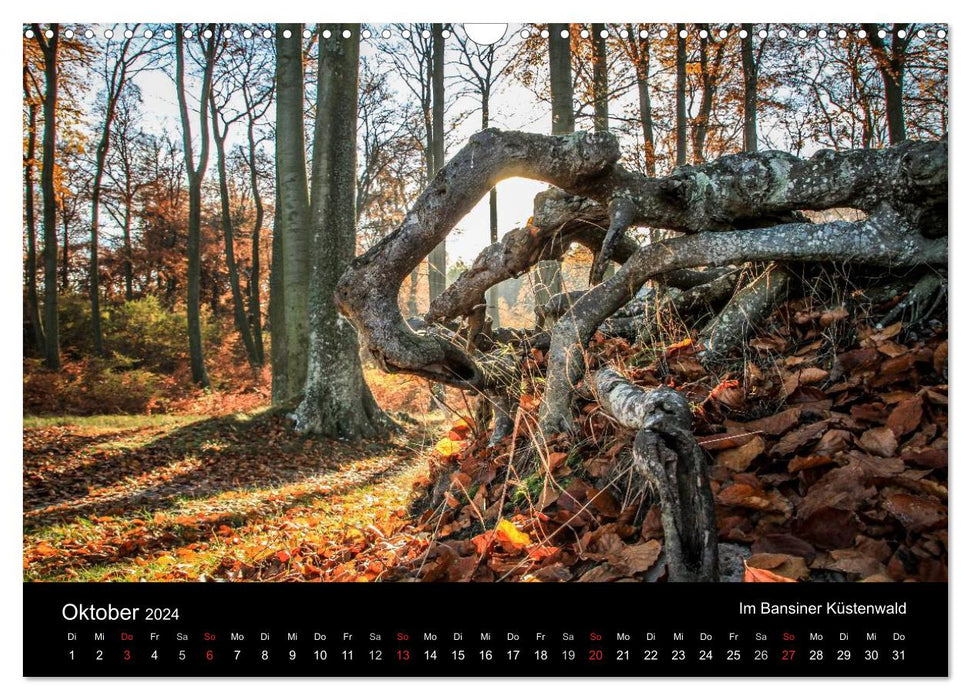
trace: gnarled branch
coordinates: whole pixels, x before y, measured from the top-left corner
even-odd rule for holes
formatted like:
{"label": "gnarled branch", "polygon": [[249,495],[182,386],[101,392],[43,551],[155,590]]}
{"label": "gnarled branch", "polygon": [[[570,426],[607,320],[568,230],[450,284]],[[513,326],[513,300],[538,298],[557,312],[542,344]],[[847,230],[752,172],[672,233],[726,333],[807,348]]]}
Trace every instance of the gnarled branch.
{"label": "gnarled branch", "polygon": [[691,432],[692,416],[688,402],[678,391],[667,387],[645,390],[632,384],[613,369],[602,369],[596,374],[595,387],[600,404],[622,425],[638,431],[634,441],[634,468],[648,483],[660,501],[669,581],[717,581],[717,529],[706,458]]}

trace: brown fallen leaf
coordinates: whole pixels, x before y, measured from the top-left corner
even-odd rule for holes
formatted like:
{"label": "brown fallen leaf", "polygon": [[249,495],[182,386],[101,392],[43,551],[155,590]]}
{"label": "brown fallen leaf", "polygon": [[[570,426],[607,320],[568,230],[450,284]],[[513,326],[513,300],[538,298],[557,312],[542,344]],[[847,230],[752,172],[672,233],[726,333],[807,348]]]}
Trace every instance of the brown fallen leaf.
{"label": "brown fallen leaf", "polygon": [[721,490],[716,497],[717,502],[722,505],[732,507],[740,507],[769,512],[774,512],[789,515],[792,511],[792,504],[777,492],[768,492],[745,483],[735,483]]}
{"label": "brown fallen leaf", "polygon": [[722,451],[717,456],[715,460],[716,465],[728,468],[733,471],[738,472],[746,470],[756,458],[763,454],[765,450],[765,442],[760,436],[756,435],[746,443],[739,447]]}
{"label": "brown fallen leaf", "polygon": [[907,400],[898,403],[887,419],[887,427],[892,430],[898,438],[913,431],[919,426],[923,416],[923,408],[921,396],[915,396]]}
{"label": "brown fallen leaf", "polygon": [[890,457],[894,455],[898,446],[896,436],[892,429],[885,427],[877,427],[866,431],[859,437],[859,444],[869,453],[883,457]]}
{"label": "brown fallen leaf", "polygon": [[788,468],[788,473],[796,473],[800,471],[817,467],[828,466],[835,463],[833,456],[829,454],[815,454],[806,456],[795,456],[789,461]]}
{"label": "brown fallen leaf", "polygon": [[943,525],[946,521],[947,513],[946,508],[936,499],[901,493],[890,496],[885,502],[885,508],[892,515],[909,531],[916,532],[927,530]]}
{"label": "brown fallen leaf", "polygon": [[887,572],[885,566],[875,558],[867,554],[854,549],[836,549],[829,552],[827,557],[817,561],[814,566],[820,568],[852,574],[863,578]]}
{"label": "brown fallen leaf", "polygon": [[648,570],[657,560],[661,551],[661,543],[655,539],[626,547],[620,553],[617,560],[618,568],[623,569],[628,576]]}
{"label": "brown fallen leaf", "polygon": [[799,449],[819,439],[829,426],[829,420],[822,420],[795,429],[784,435],[770,450],[770,455],[775,456],[787,456]]}
{"label": "brown fallen leaf", "polygon": [[562,467],[566,464],[568,457],[568,453],[562,452],[549,452],[548,459],[546,466],[550,474],[554,474]]}
{"label": "brown fallen leaf", "polygon": [[805,561],[800,557],[784,553],[758,553],[752,555],[745,563],[746,568],[767,571],[791,580],[808,579],[810,573]]}
{"label": "brown fallen leaf", "polygon": [[793,535],[786,533],[775,533],[763,536],[752,545],[752,554],[769,553],[789,554],[800,558],[811,564],[816,556],[816,550],[811,544]]}
{"label": "brown fallen leaf", "polygon": [[828,549],[851,546],[862,527],[862,523],[853,511],[829,507],[825,507],[815,511],[807,517],[801,518],[796,522],[795,531],[799,536],[821,548]]}
{"label": "brown fallen leaf", "polygon": [[795,583],[796,580],[782,576],[771,571],[754,568],[750,568],[746,562],[742,582],[757,583]]}
{"label": "brown fallen leaf", "polygon": [[933,366],[936,373],[940,376],[945,376],[948,364],[948,342],[946,339],[935,349],[933,357]]}

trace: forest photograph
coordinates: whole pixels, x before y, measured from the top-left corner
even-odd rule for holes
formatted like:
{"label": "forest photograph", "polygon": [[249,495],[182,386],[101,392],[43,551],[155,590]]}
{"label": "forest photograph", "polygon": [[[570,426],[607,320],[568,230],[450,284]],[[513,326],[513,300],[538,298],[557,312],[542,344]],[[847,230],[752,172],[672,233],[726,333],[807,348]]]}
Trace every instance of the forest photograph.
{"label": "forest photograph", "polygon": [[354,582],[940,582],[948,579],[948,26],[941,24],[234,24],[24,24],[22,117],[23,581]]}

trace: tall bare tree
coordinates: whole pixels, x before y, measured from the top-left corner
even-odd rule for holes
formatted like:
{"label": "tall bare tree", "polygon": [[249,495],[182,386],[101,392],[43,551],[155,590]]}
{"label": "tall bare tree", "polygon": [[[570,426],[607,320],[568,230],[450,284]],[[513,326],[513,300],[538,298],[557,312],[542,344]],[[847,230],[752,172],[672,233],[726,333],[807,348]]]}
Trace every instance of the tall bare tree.
{"label": "tall bare tree", "polygon": [[593,23],[590,36],[593,52],[593,82],[594,104],[594,125],[595,131],[609,131],[609,100],[606,31],[605,25]]}
{"label": "tall bare tree", "polygon": [[55,173],[55,156],[57,132],[58,70],[58,53],[60,37],[60,26],[54,22],[44,33],[38,23],[31,26],[42,54],[44,63],[44,95],[42,100],[44,125],[42,146],[43,154],[41,185],[43,201],[44,255],[44,307],[43,316],[45,340],[44,354],[46,367],[56,370],[60,368],[57,277],[58,255],[57,225],[56,216],[57,205],[54,181]]}
{"label": "tall bare tree", "polygon": [[355,199],[360,25],[318,25],[319,57],[317,79],[317,95],[311,177],[312,265],[309,305],[310,342],[306,389],[296,414],[297,430],[346,439],[380,436],[387,433],[393,425],[377,405],[363,377],[356,331],[338,314],[334,301],[337,280],[356,254],[356,204]]}
{"label": "tall bare tree", "polygon": [[675,88],[676,110],[676,150],[675,165],[680,166],[686,164],[687,160],[687,108],[686,103],[687,81],[687,32],[685,24],[676,24],[676,84]]}
{"label": "tall bare tree", "polygon": [[45,353],[46,341],[40,316],[40,308],[37,287],[37,260],[36,217],[34,195],[35,184],[34,176],[37,154],[37,117],[38,109],[42,102],[41,91],[25,56],[23,71],[24,100],[27,111],[27,142],[24,157],[24,205],[27,246],[25,262],[25,317],[30,327],[30,337],[37,353]]}
{"label": "tall bare tree", "polygon": [[136,197],[154,184],[153,172],[158,166],[152,137],[141,128],[141,115],[138,110],[142,95],[137,84],[129,81],[122,92],[116,107],[116,114],[111,134],[111,144],[105,168],[106,188],[103,203],[116,225],[122,232],[122,261],[125,295],[125,299],[131,301],[134,297],[134,265],[135,249],[133,239],[136,214]]}
{"label": "tall bare tree", "polygon": [[727,45],[725,40],[716,41],[708,24],[698,25],[700,35],[699,62],[701,85],[701,96],[698,112],[692,123],[693,141],[692,146],[694,163],[699,164],[705,161],[705,149],[709,132],[716,93],[722,76],[722,67]]}
{"label": "tall bare tree", "polygon": [[905,66],[908,47],[916,31],[913,25],[894,23],[890,30],[890,43],[889,47],[884,39],[879,36],[880,26],[875,24],[866,24],[862,25],[881,76],[884,88],[886,118],[890,144],[896,144],[906,140],[906,122],[904,114],[904,86]]}
{"label": "tall bare tree", "polygon": [[[569,24],[552,24],[548,26],[549,36],[548,41],[551,97],[552,101],[552,134],[557,135],[573,133],[575,126],[575,117],[573,101],[573,79],[571,59],[571,33]],[[542,307],[554,296],[562,291],[562,279],[559,260],[547,260],[540,263],[537,267],[534,298],[536,307]]]}
{"label": "tall bare tree", "polygon": [[[216,147],[218,176],[220,196],[220,219],[223,235],[226,266],[233,305],[234,321],[251,366],[258,367],[262,364],[262,353],[258,352],[240,282],[239,266],[236,259],[235,246],[236,233],[232,215],[227,170],[226,142],[231,126],[246,119],[249,125],[248,140],[253,138],[251,131],[252,120],[249,107],[250,97],[243,89],[250,77],[249,63],[246,59],[247,49],[251,42],[244,40],[244,46],[226,45],[224,53],[225,59],[223,68],[214,79],[214,88],[210,93],[210,108],[214,143]],[[259,187],[251,182],[255,175],[255,168],[250,163],[251,186],[256,200],[257,226],[262,222],[262,203],[259,197]],[[233,96],[244,93],[243,109],[232,108]],[[263,97],[256,100],[261,105],[268,101]],[[258,227],[253,233],[258,243]],[[256,251],[257,257],[259,252],[257,242]]]}
{"label": "tall bare tree", "polygon": [[[445,147],[444,124],[445,100],[444,80],[445,62],[445,46],[444,25],[434,23],[431,30],[432,38],[431,82],[432,88],[432,135],[431,144],[432,166],[430,172],[431,178],[445,165]],[[444,239],[433,250],[428,259],[429,303],[445,291],[447,268],[447,252]]]}
{"label": "tall bare tree", "polygon": [[110,41],[103,55],[103,63],[100,71],[103,82],[103,102],[100,106],[102,113],[100,136],[96,151],[91,193],[90,253],[89,268],[89,291],[91,307],[91,326],[94,351],[98,354],[103,354],[104,348],[100,308],[99,237],[102,188],[109,148],[112,142],[112,131],[119,101],[129,81],[139,72],[152,66],[156,54],[150,39],[139,36],[138,24],[125,27],[126,32],[114,30],[120,37],[117,42]]}
{"label": "tall bare tree", "polygon": [[257,51],[254,43],[248,43],[244,46],[245,68],[243,73],[246,77],[241,83],[240,90],[243,96],[247,138],[244,156],[249,173],[249,181],[254,204],[255,214],[251,230],[251,262],[249,278],[249,315],[257,364],[263,365],[265,358],[263,334],[261,291],[262,269],[261,237],[265,213],[265,208],[261,188],[259,145],[266,137],[258,134],[258,125],[272,106],[275,90],[275,80],[266,55]]}
{"label": "tall bare tree", "polygon": [[276,126],[277,208],[280,214],[279,226],[275,226],[274,236],[280,239],[279,252],[274,244],[273,270],[277,284],[271,279],[271,306],[276,303],[283,304],[275,316],[283,321],[282,328],[270,317],[274,344],[280,334],[285,332],[286,362],[274,350],[273,393],[274,403],[286,403],[299,397],[303,391],[306,379],[309,335],[308,318],[308,300],[310,269],[309,193],[307,179],[304,127],[304,98],[302,24],[281,24],[276,27],[277,75]]}
{"label": "tall bare tree", "polygon": [[192,129],[188,106],[185,81],[185,30],[182,24],[175,24],[176,53],[176,86],[182,129],[182,138],[188,183],[188,187],[187,306],[187,315],[191,370],[194,383],[208,388],[209,382],[206,370],[203,345],[200,300],[202,185],[209,157],[209,137],[208,112],[215,59],[217,26],[208,24],[199,37],[201,49],[202,73],[199,102],[199,134],[200,148],[197,162],[192,143]]}

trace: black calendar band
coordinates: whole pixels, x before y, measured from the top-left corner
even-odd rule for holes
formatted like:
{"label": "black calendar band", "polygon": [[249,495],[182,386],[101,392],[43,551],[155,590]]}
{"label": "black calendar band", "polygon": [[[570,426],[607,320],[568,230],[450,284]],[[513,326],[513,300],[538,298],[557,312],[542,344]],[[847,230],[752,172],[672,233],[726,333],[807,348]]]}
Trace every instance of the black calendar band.
{"label": "black calendar band", "polygon": [[149,584],[24,583],[25,676],[657,676],[947,676],[947,584],[682,584],[676,585],[598,584]]}

